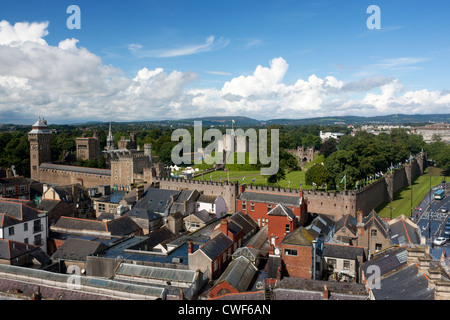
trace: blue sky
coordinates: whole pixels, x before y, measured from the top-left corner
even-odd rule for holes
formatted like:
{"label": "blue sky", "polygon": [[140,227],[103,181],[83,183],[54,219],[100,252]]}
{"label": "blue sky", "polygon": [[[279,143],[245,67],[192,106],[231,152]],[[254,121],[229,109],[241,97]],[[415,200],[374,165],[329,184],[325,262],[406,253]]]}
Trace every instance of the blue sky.
{"label": "blue sky", "polygon": [[[450,21],[448,17],[449,1],[362,1],[358,0],[278,1],[82,1],[61,1],[1,0],[0,5],[0,21],[7,21],[18,38],[24,35],[13,25],[25,22],[45,25],[38,36],[46,42],[31,41],[42,51],[35,56],[24,41],[14,45],[5,27],[0,32],[0,65],[11,63],[11,50],[15,50],[17,69],[0,70],[0,92],[5,98],[0,107],[0,122],[7,122],[8,117],[19,122],[42,113],[55,122],[87,120],[144,120],[193,117],[200,115],[245,115],[259,119],[280,118],[304,118],[327,115],[372,115],[396,113],[447,113],[450,99],[449,92]],[[81,10],[81,30],[69,30],[66,25],[68,5],[77,4]],[[365,24],[370,15],[365,10],[373,3],[381,8],[381,30],[369,30]],[[76,39],[71,51],[56,50],[64,39]],[[56,60],[55,69],[48,73],[40,64],[45,65]],[[12,116],[7,110],[18,110]],[[53,89],[45,92],[45,86]]]}

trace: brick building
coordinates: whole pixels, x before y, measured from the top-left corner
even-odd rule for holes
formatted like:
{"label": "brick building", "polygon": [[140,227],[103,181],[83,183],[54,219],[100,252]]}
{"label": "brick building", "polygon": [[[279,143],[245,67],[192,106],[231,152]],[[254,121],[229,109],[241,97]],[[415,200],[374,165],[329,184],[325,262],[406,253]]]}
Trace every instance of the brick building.
{"label": "brick building", "polygon": [[289,232],[291,232],[296,228],[298,223],[297,218],[293,213],[291,209],[281,204],[278,204],[272,209],[268,212],[266,216],[268,220],[268,236],[270,243],[276,247],[278,247],[281,242]]}
{"label": "brick building", "polygon": [[[246,189],[246,185],[240,185],[239,187],[240,195],[237,197],[236,206],[237,211],[241,211],[246,213],[256,221],[261,228],[268,223],[268,218],[267,213],[273,209],[277,204],[281,204],[290,209],[297,220],[298,225],[304,225],[308,219],[307,207],[306,202],[303,197],[303,191],[300,190],[299,194],[286,195],[272,192],[265,192],[257,190],[252,190]],[[294,228],[298,226],[295,224]]]}
{"label": "brick building", "polygon": [[285,236],[279,247],[282,264],[281,271],[284,276],[308,279],[312,279],[315,272],[315,279],[319,279],[322,268],[322,251],[320,243],[314,233],[303,227],[299,227]]}

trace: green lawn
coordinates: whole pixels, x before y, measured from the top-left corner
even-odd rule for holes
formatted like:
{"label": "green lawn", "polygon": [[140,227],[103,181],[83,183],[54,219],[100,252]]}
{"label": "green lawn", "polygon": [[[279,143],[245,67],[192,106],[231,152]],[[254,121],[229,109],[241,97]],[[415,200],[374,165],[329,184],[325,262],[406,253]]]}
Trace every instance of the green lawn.
{"label": "green lawn", "polygon": [[[198,177],[194,180],[215,181],[225,181],[229,179],[230,182],[236,182],[257,185],[263,185],[276,186],[276,183],[270,183],[267,181],[265,176],[261,176],[259,170],[253,171],[236,171],[231,169],[227,172],[223,171],[217,171],[212,173],[208,173]],[[300,185],[300,181],[302,184],[302,188],[306,190],[311,190],[313,186],[309,186],[305,184],[305,177],[306,169],[301,171],[294,171],[287,173],[285,179],[278,182],[278,186],[284,188],[288,188],[299,189]],[[321,155],[316,158],[313,162],[306,163],[304,168],[307,169],[316,163],[321,163],[325,158]],[[251,180],[255,179],[255,181]]]}
{"label": "green lawn", "polygon": [[[394,194],[394,200],[389,203],[385,203],[380,206],[376,210],[380,217],[390,218],[391,207],[396,209],[392,209],[392,217],[394,218],[403,214],[408,217],[411,212],[411,186],[409,186],[401,189]],[[441,174],[442,170],[432,167],[430,167],[425,170],[425,174],[415,179],[412,186],[413,208],[416,208],[426,195],[430,189],[430,170],[431,172],[431,186],[432,188],[440,184],[444,178]],[[446,179],[448,182],[449,178],[447,175]]]}

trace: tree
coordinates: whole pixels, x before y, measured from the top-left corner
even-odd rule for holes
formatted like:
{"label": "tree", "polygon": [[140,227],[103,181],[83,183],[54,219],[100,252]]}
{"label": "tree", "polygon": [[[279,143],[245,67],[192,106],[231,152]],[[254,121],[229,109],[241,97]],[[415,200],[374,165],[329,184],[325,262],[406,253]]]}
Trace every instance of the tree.
{"label": "tree", "polygon": [[320,151],[325,157],[326,158],[331,154],[337,150],[337,142],[334,138],[330,138],[325,141],[320,148]]}
{"label": "tree", "polygon": [[319,186],[323,185],[324,184],[328,184],[329,175],[327,169],[324,165],[320,164],[315,164],[315,165],[308,169],[308,170],[305,175],[306,184],[311,185],[315,183]]}

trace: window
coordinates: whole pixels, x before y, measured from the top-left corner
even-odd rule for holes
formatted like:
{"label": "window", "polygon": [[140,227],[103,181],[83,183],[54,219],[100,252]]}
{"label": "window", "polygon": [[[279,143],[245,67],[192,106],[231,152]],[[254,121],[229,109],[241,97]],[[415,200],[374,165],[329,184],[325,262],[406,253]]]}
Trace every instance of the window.
{"label": "window", "polygon": [[25,222],[24,225],[24,231],[28,231],[28,223]]}
{"label": "window", "polygon": [[267,207],[267,212],[268,212],[272,209],[272,205],[270,204],[268,204]]}
{"label": "window", "polygon": [[291,225],[287,224],[285,226],[285,231],[286,233],[290,232],[290,226]]}
{"label": "window", "polygon": [[34,240],[34,244],[38,246],[39,246],[43,245],[42,240],[41,234],[37,234],[36,236],[35,234]]}
{"label": "window", "polygon": [[190,228],[200,228],[200,223],[198,222],[191,222],[190,224]]}
{"label": "window", "polygon": [[254,211],[255,204],[253,203],[251,203],[251,209],[249,210]]}
{"label": "window", "polygon": [[296,256],[298,255],[297,250],[291,249],[285,249],[284,252],[285,255],[290,256]]}
{"label": "window", "polygon": [[378,251],[382,249],[382,244],[377,243],[375,246],[375,250]]}
{"label": "window", "polygon": [[39,220],[34,220],[33,223],[33,232],[41,232],[43,229],[41,223],[41,221]]}
{"label": "window", "polygon": [[14,231],[14,227],[10,227],[8,228],[9,236],[13,236],[15,234]]}
{"label": "window", "polygon": [[25,244],[28,244],[29,243],[29,239],[27,238],[25,238],[24,241]]}
{"label": "window", "polygon": [[246,209],[246,202],[242,202],[242,210],[245,211]]}
{"label": "window", "polygon": [[372,229],[371,231],[371,235],[372,237],[376,237],[377,235],[377,230],[376,229]]}
{"label": "window", "polygon": [[328,264],[332,269],[336,268],[336,259],[328,259]]}
{"label": "window", "polygon": [[344,270],[349,270],[350,268],[350,261],[348,260],[344,260],[343,267]]}
{"label": "window", "polygon": [[105,212],[105,204],[101,203],[99,203],[98,206],[98,211],[101,212]]}

